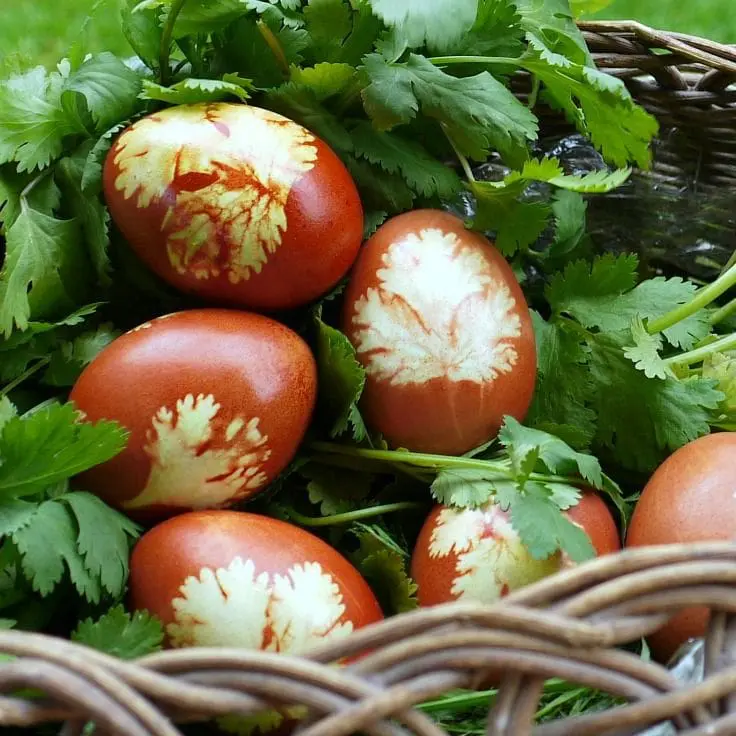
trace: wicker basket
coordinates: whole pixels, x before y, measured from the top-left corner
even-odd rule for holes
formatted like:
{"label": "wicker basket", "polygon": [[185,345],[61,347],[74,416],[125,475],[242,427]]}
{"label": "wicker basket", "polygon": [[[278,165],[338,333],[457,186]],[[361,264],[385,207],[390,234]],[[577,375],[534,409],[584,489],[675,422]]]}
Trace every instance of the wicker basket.
{"label": "wicker basket", "polygon": [[[345,736],[357,732],[381,736],[446,736],[437,724],[413,706],[455,688],[472,688],[482,683],[491,667],[502,670],[504,677],[488,718],[488,736],[536,734],[634,734],[654,723],[670,720],[677,732],[691,734],[736,734],[736,544],[702,544],[635,550],[596,560],[531,586],[490,607],[457,603],[405,614],[357,632],[345,640],[301,658],[241,650],[194,649],[165,652],[129,664],[60,639],[24,632],[0,631],[0,652],[18,657],[0,666],[0,725],[35,728],[44,723],[62,723],[65,736],[82,733],[86,723],[94,720],[97,734],[172,736],[181,733],[174,723],[203,722],[224,714],[253,714],[265,709],[303,705],[310,715],[300,726],[302,736]],[[637,99],[662,122],[653,177],[675,187],[692,185],[719,189],[736,187],[736,49],[685,35],[661,33],[632,22],[582,23],[586,39],[600,67],[624,79]],[[620,647],[653,633],[679,609],[697,604],[711,607],[712,617],[705,647],[705,681],[686,688],[666,669]],[[557,677],[618,695],[628,703],[610,710],[533,726],[544,678]],[[332,663],[347,656],[367,653],[339,670]],[[24,687],[42,691],[44,695],[26,699],[16,694]],[[561,123],[550,118],[549,130]]]}

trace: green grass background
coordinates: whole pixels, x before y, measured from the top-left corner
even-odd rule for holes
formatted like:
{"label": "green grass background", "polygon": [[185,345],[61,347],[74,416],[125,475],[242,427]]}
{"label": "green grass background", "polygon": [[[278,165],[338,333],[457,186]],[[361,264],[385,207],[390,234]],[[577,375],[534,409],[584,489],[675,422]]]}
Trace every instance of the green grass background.
{"label": "green grass background", "polygon": [[[15,0],[0,0],[0,62],[4,61],[6,66],[26,66],[36,63],[52,64],[65,55],[70,46],[81,38],[85,49],[92,51],[108,49],[117,53],[125,53],[128,48],[117,27],[117,0]],[[662,29],[677,30],[703,36],[728,43],[736,43],[736,0],[615,0],[608,8],[597,16],[601,18],[635,19]],[[82,34],[83,19],[93,11],[93,18]]]}

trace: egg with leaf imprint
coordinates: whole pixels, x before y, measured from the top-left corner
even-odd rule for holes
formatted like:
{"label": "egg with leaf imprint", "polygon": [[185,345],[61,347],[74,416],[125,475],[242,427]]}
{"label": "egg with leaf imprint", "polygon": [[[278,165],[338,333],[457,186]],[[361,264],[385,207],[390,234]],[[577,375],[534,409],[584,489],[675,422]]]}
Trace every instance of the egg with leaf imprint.
{"label": "egg with leaf imprint", "polygon": [[[558,551],[544,559],[535,559],[512,524],[510,513],[492,500],[478,508],[462,508],[438,505],[429,514],[418,537],[412,556],[411,573],[418,587],[417,596],[421,606],[431,606],[456,600],[491,604],[512,592],[575,564],[564,551]],[[584,492],[576,505],[563,512],[569,521],[583,529],[593,546],[596,557],[620,551],[620,539],[616,523],[605,502],[594,492]]]}
{"label": "egg with leaf imprint", "polygon": [[363,248],[352,271],[345,297],[343,328],[367,374],[361,407],[368,424],[383,435],[390,445],[415,451],[458,455],[475,448],[496,435],[506,414],[522,421],[530,406],[536,378],[536,351],[531,316],[523,294],[509,264],[485,236],[466,229],[462,221],[450,213],[432,210],[417,210],[394,217],[377,230]]}
{"label": "egg with leaf imprint", "polygon": [[[626,538],[626,548],[715,541],[732,541],[736,536],[736,432],[721,432],[704,436],[685,445],[668,457],[655,471],[644,488],[634,510]],[[669,623],[647,638],[655,659],[666,662],[688,639],[704,636],[709,618],[708,609],[695,607],[682,610]]]}
{"label": "egg with leaf imprint", "polygon": [[329,147],[307,129],[274,112],[243,104],[217,102],[175,106],[161,110],[134,122],[118,136],[104,161],[104,196],[114,222],[140,259],[169,284],[209,303],[264,311],[294,308],[316,299],[337,284],[353,263],[362,241],[363,211],[357,188],[343,163]]}
{"label": "egg with leaf imprint", "polygon": [[117,421],[130,432],[127,446],[121,454],[81,475],[77,484],[137,519],[155,518],[194,509],[226,507],[262,492],[293,458],[312,418],[317,392],[316,363],[308,346],[294,331],[264,315],[221,309],[202,309],[169,314],[141,325],[113,341],[82,372],[69,396],[90,422],[105,419]]}
{"label": "egg with leaf imprint", "polygon": [[172,648],[198,646],[233,647],[301,655],[317,646],[342,641],[355,630],[383,619],[380,607],[368,584],[348,561],[324,541],[299,527],[268,517],[245,512],[212,510],[186,513],[160,523],[143,535],[133,550],[130,565],[130,591],[132,607],[147,610],[163,621],[167,645]]}

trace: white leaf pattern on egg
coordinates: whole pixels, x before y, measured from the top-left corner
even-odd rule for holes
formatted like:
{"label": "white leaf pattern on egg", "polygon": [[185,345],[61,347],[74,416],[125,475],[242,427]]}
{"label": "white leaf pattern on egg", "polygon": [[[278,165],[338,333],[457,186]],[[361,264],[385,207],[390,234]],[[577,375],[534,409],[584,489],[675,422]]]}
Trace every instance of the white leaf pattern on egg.
{"label": "white leaf pattern on egg", "polygon": [[452,582],[451,593],[458,599],[482,603],[494,603],[507,594],[557,571],[560,567],[560,555],[554,555],[546,560],[537,560],[533,558],[513,528],[508,514],[496,504],[490,504],[478,509],[465,509],[445,508],[439,514],[430,539],[429,551],[431,559],[457,555],[456,574]]}
{"label": "white leaf pattern on egg", "polygon": [[262,434],[259,428],[260,418],[237,417],[217,432],[212,424],[221,408],[212,395],[189,395],[178,401],[174,411],[162,406],[153,419],[144,448],[152,463],[145,488],[138,496],[124,504],[124,508],[131,509],[159,505],[197,509],[218,507],[254,493],[269,481],[261,466],[271,457],[267,436]]}
{"label": "white leaf pattern on egg", "polygon": [[230,282],[237,283],[259,273],[280,244],[287,227],[285,207],[293,185],[314,167],[317,157],[315,138],[301,126],[271,111],[232,105],[194,105],[168,109],[141,119],[120,136],[114,162],[120,168],[114,184],[126,198],[134,197],[138,207],[144,208],[164,202],[169,206],[162,228],[166,235],[168,256],[173,267],[181,274],[189,272],[202,279],[219,276],[224,270]]}
{"label": "white leaf pattern on egg", "polygon": [[436,378],[446,378],[453,382],[468,381],[483,383],[493,381],[499,374],[511,371],[517,360],[517,350],[510,340],[521,335],[521,322],[516,310],[516,302],[506,284],[493,278],[487,262],[477,248],[463,245],[454,234],[435,229],[425,229],[391,244],[382,257],[383,267],[377,271],[380,287],[369,289],[355,304],[356,349],[363,359],[368,373],[394,385],[421,384]]}
{"label": "white leaf pattern on egg", "polygon": [[254,562],[237,557],[225,568],[203,568],[197,577],[191,575],[180,588],[180,596],[172,601],[175,620],[167,626],[167,633],[173,646],[232,646],[295,654],[302,653],[319,643],[348,636],[354,630],[351,622],[341,620],[346,610],[339,587],[331,575],[324,571],[318,562],[308,562],[290,567],[285,575],[256,574]]}

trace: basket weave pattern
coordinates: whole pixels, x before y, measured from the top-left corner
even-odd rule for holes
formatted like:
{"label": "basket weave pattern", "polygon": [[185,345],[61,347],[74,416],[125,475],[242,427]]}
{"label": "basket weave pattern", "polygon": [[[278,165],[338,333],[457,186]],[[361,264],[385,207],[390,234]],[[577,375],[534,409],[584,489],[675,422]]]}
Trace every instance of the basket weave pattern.
{"label": "basket weave pattern", "polygon": [[[307,706],[309,717],[298,727],[304,736],[346,736],[357,732],[379,736],[446,736],[441,727],[413,706],[453,689],[481,686],[491,668],[505,673],[488,719],[488,736],[522,735],[635,734],[648,725],[670,719],[678,732],[695,735],[736,733],[736,544],[705,544],[631,551],[593,561],[529,587],[490,607],[457,603],[394,617],[302,658],[241,650],[194,649],[163,652],[131,664],[57,638],[15,631],[0,631],[0,652],[16,657],[0,667],[0,726],[35,727],[43,723],[63,723],[63,735],[81,734],[86,722],[95,721],[97,734],[174,736],[180,732],[175,724],[299,705]],[[623,79],[637,100],[660,120],[662,127],[653,176],[673,186],[736,187],[736,49],[680,34],[665,34],[628,21],[580,24],[599,67]],[[700,686],[683,687],[667,670],[617,646],[634,643],[656,630],[677,611],[692,605],[711,606],[712,616],[706,643],[706,678]],[[545,678],[558,677],[622,697],[629,703],[616,709],[534,726],[533,722]],[[553,116],[542,121],[546,132],[570,132],[563,122]],[[17,694],[24,687],[42,692],[31,699]],[[364,655],[339,669],[335,661]]]}

